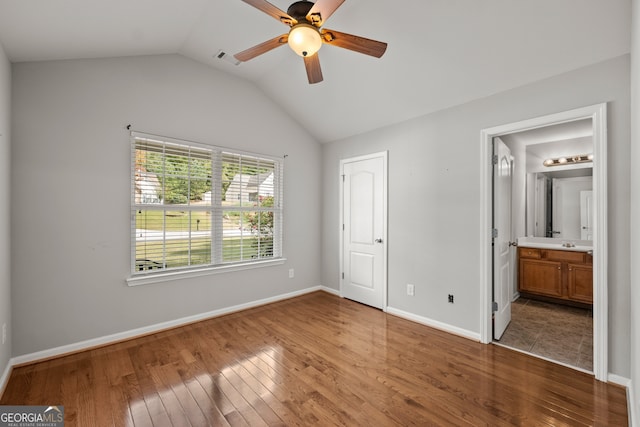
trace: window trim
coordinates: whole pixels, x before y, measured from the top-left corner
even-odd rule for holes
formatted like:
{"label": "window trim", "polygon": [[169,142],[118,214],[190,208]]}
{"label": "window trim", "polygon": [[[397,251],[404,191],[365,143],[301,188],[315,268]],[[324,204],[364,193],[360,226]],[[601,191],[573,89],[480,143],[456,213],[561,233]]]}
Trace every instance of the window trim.
{"label": "window trim", "polygon": [[284,257],[277,257],[279,258],[265,259],[257,261],[232,263],[220,265],[197,268],[198,267],[171,270],[162,272],[158,272],[136,275],[130,275],[126,280],[127,286],[137,286],[183,279],[210,275],[230,272],[247,270],[284,264],[288,259]]}
{"label": "window trim", "polygon": [[[135,286],[214,274],[258,268],[284,264],[287,260],[283,255],[283,217],[284,211],[283,207],[284,163],[283,158],[267,155],[260,153],[237,150],[232,148],[206,144],[135,131],[131,131],[129,140],[131,156],[130,198],[131,222],[130,227],[131,250],[129,274],[125,280],[128,286]],[[220,197],[220,177],[216,177],[217,163],[226,154],[251,157],[274,161],[274,173],[277,177],[277,184],[274,189],[278,206],[273,211],[279,218],[275,225],[277,229],[274,233],[274,251],[277,245],[278,250],[273,257],[222,263],[217,263],[221,258],[222,254],[213,253],[214,248],[218,245],[213,239],[221,230],[217,230],[216,221],[212,221],[212,251],[210,264],[204,264],[174,268],[167,270],[162,269],[137,273],[135,269],[136,257],[136,217],[135,213],[144,204],[136,203],[135,177],[136,139],[144,139],[155,140],[163,144],[175,144],[191,148],[199,148],[212,152],[212,195]],[[212,204],[206,209],[213,214],[224,211],[221,205],[212,199]],[[165,210],[173,205],[161,205]],[[180,205],[175,205],[176,210],[185,207]],[[157,209],[160,205],[148,205]]]}

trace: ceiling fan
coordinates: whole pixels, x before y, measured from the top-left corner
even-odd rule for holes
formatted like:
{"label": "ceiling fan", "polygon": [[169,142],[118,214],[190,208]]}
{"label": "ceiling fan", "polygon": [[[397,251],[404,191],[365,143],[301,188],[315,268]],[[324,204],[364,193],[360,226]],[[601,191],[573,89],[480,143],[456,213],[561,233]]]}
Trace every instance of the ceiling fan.
{"label": "ceiling fan", "polygon": [[323,78],[318,56],[318,51],[323,43],[351,50],[379,58],[386,52],[387,43],[377,41],[332,30],[321,28],[324,23],[345,0],[319,0],[314,3],[307,1],[297,1],[290,5],[286,13],[266,0],[241,0],[290,27],[290,31],[286,34],[281,35],[234,55],[237,60],[244,62],[254,58],[284,44],[288,44],[298,55],[303,56],[309,84],[321,82]]}

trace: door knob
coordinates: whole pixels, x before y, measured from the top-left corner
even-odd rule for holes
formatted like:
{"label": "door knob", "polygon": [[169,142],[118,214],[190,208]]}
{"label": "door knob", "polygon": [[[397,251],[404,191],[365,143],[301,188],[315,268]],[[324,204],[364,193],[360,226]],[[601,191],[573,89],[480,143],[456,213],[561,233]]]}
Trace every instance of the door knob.
{"label": "door knob", "polygon": [[378,238],[374,240],[376,241],[374,242],[378,243],[382,243],[384,241],[380,238]]}
{"label": "door knob", "polygon": [[517,247],[518,245],[517,241],[515,242],[509,242],[509,247],[514,246],[512,247]]}

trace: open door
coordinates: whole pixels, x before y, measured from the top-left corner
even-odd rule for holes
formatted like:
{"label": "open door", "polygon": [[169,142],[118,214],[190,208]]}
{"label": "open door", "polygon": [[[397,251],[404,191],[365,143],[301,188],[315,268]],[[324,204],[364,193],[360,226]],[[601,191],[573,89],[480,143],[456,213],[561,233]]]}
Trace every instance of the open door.
{"label": "open door", "polygon": [[512,180],[512,158],[510,150],[497,136],[493,141],[494,147],[494,162],[493,183],[494,189],[493,193],[494,231],[493,247],[494,319],[493,336],[497,341],[501,338],[511,319],[511,302],[513,294],[513,270],[511,252],[512,243],[511,238],[511,230]]}

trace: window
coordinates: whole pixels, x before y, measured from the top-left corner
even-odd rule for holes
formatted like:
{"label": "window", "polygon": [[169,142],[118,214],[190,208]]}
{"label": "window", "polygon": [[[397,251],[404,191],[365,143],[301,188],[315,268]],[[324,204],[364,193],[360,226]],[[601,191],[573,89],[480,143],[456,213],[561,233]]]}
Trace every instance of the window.
{"label": "window", "polygon": [[132,276],[151,275],[165,272],[218,267],[227,265],[253,263],[281,257],[282,213],[282,161],[255,154],[235,152],[226,149],[140,134],[132,134]]}

